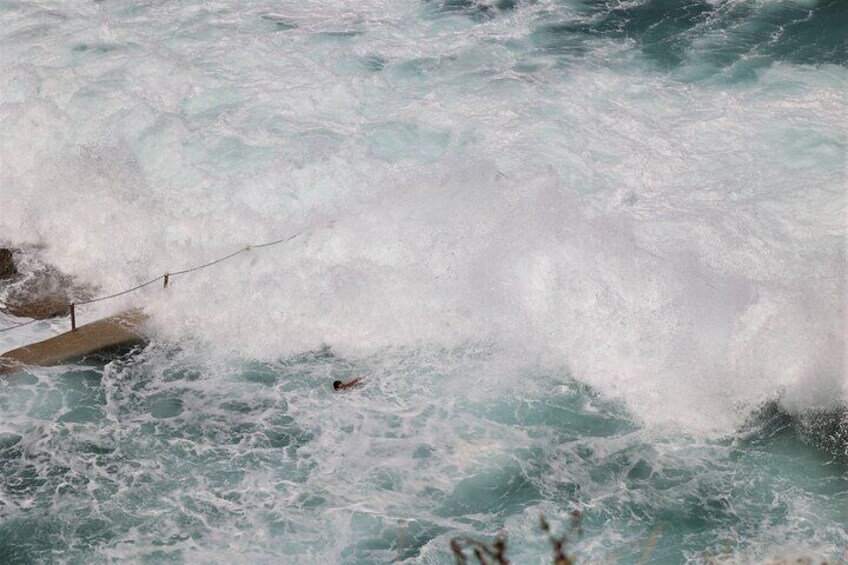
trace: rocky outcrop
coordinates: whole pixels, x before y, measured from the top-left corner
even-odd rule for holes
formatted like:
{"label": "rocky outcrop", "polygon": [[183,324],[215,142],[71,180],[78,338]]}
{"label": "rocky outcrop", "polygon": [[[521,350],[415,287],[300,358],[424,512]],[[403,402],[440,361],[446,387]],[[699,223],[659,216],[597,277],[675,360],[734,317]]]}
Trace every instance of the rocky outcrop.
{"label": "rocky outcrop", "polygon": [[0,248],[0,280],[9,279],[15,277],[18,273],[17,269],[14,262],[12,250],[5,248]]}
{"label": "rocky outcrop", "polygon": [[70,300],[61,293],[40,296],[28,297],[24,295],[16,295],[8,300],[10,301],[3,310],[10,315],[24,318],[43,319],[66,316],[69,314],[69,308]]}
{"label": "rocky outcrop", "polygon": [[29,272],[25,271],[18,277],[18,267],[14,262],[14,253],[3,254],[0,249],[0,272],[3,272],[4,256],[8,256],[9,264],[5,271],[14,273],[3,292],[2,311],[10,315],[23,318],[44,319],[69,315],[69,302],[83,300],[92,295],[90,290],[75,283],[74,279],[49,266],[44,265],[35,260],[36,268]]}

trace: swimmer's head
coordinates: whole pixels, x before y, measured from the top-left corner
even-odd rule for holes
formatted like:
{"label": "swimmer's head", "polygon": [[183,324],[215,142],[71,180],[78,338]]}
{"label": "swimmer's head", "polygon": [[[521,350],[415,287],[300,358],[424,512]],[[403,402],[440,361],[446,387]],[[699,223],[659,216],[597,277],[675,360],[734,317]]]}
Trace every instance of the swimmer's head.
{"label": "swimmer's head", "polygon": [[333,382],[333,386],[334,390],[339,390],[341,387],[342,389],[342,381],[338,380],[337,380]]}

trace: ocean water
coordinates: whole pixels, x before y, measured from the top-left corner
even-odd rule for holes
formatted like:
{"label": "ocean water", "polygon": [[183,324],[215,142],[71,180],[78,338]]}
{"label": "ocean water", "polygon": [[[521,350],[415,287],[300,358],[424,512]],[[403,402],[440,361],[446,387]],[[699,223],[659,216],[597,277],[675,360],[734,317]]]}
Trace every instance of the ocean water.
{"label": "ocean water", "polygon": [[[537,522],[542,512],[580,563],[751,563],[801,557],[838,563],[848,559],[848,371],[846,364],[846,190],[848,171],[848,3],[843,0],[413,1],[22,1],[0,1],[0,243],[21,248],[25,273],[50,263],[106,294],[270,240],[301,234],[284,244],[244,252],[228,261],[119,298],[79,308],[82,323],[136,305],[150,313],[151,342],[132,351],[58,367],[35,368],[0,381],[0,563],[454,563],[448,540],[459,535],[490,541],[505,531],[512,563],[551,563],[552,551]],[[62,332],[69,322],[59,319],[0,333],[0,349],[9,349]],[[364,377],[364,387],[335,395],[330,382]],[[568,529],[573,510],[581,512],[580,532]],[[25,321],[0,314],[0,329]]]}

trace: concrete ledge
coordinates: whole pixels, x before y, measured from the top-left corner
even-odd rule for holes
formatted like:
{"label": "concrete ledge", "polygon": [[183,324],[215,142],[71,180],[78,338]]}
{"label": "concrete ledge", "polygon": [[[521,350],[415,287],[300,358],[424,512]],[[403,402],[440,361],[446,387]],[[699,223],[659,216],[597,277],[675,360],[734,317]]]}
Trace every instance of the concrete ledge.
{"label": "concrete ledge", "polygon": [[113,348],[134,345],[145,341],[143,330],[144,323],[147,317],[140,308],[129,311],[78,327],[75,332],[67,332],[51,338],[4,353],[0,358],[0,375],[16,372],[27,366],[47,366],[77,360],[85,356]]}

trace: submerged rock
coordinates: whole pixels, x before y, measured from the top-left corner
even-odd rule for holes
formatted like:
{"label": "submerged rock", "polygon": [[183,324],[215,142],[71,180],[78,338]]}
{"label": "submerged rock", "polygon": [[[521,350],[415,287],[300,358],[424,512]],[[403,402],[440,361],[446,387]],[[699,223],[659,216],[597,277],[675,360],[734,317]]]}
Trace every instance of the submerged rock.
{"label": "submerged rock", "polygon": [[0,248],[0,279],[8,279],[16,276],[18,272],[13,259],[13,254],[11,250],[6,248]]}

